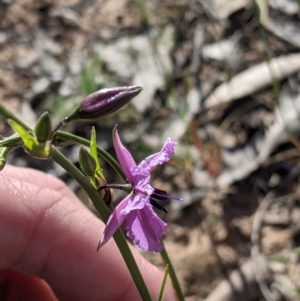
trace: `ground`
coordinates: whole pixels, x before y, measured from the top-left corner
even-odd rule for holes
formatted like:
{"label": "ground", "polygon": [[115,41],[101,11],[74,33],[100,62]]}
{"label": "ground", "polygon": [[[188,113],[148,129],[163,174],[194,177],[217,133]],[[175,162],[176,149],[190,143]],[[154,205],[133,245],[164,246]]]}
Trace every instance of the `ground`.
{"label": "ground", "polygon": [[[113,154],[111,140],[111,130],[118,122],[121,136],[138,161],[160,148],[165,138],[171,136],[178,141],[177,153],[170,163],[158,168],[152,175],[153,185],[185,200],[181,203],[173,201],[165,205],[169,213],[160,215],[169,225],[164,241],[175,268],[187,300],[223,301],[228,300],[300,300],[300,271],[298,266],[300,217],[299,189],[300,75],[299,1],[288,0],[276,1],[187,1],[92,0],[86,1],[2,1],[0,5],[0,101],[32,128],[40,114],[46,110],[50,112],[55,123],[65,116],[88,94],[100,88],[136,84],[143,85],[144,91],[130,104],[111,117],[100,121],[71,124],[63,128],[88,139],[92,124],[96,126],[98,144]],[[54,174],[61,178],[89,204],[83,192],[63,171],[49,161],[42,164],[18,148],[9,154],[8,161],[18,165],[34,167]],[[64,150],[74,163],[78,163],[78,148],[70,146]],[[120,182],[113,171],[103,163],[108,183]],[[163,264],[158,254],[144,253],[147,258],[162,268]],[[5,136],[12,132],[2,119],[0,133]],[[119,192],[115,192],[114,202],[120,200]]]}

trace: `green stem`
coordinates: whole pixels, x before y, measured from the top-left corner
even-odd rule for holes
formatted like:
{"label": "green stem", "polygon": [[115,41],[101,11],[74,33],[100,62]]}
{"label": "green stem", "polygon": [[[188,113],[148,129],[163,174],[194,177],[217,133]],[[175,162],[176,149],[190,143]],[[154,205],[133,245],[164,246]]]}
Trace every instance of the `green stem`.
{"label": "green stem", "polygon": [[6,158],[7,154],[11,151],[12,148],[8,147],[2,147],[4,148],[0,148],[0,171],[3,170],[4,166],[5,168],[6,162]]}
{"label": "green stem", "polygon": [[[86,192],[96,208],[100,214],[104,222],[106,223],[110,215],[110,211],[102,199],[100,195],[90,184],[86,178],[79,169],[78,169],[60,152],[55,147],[51,158],[66,170],[82,187]],[[141,274],[133,256],[129,247],[121,230],[117,230],[113,237],[122,255],[132,277],[139,292],[141,296],[143,301],[151,301],[151,298],[147,288]]]}
{"label": "green stem", "polygon": [[[60,139],[63,141],[74,143],[78,143],[85,146],[90,147],[90,141],[81,137],[77,136],[73,134],[61,131],[57,131],[55,134],[54,138],[54,142],[55,144],[55,139]],[[107,152],[101,148],[97,146],[97,153],[112,166],[117,173],[127,182],[126,177],[123,171],[117,161]]]}
{"label": "green stem", "polygon": [[164,277],[162,282],[160,291],[158,296],[157,301],[163,301],[163,298],[166,286],[168,273],[169,273],[169,267],[167,263],[165,270]]}
{"label": "green stem", "polygon": [[0,147],[16,147],[24,144],[19,134],[16,133],[8,137],[3,138],[3,140],[0,140]]}
{"label": "green stem", "polygon": [[14,121],[20,125],[21,126],[28,131],[31,130],[30,127],[29,127],[25,124],[11,112],[5,108],[1,103],[0,105],[0,115],[1,115],[8,120],[9,119]]}
{"label": "green stem", "polygon": [[12,150],[12,147],[3,147],[0,151],[0,158],[6,158],[7,154]]}
{"label": "green stem", "polygon": [[164,248],[162,252],[160,252],[160,254],[165,263],[168,264],[170,279],[171,277],[172,284],[175,291],[179,300],[180,301],[184,301],[185,299],[185,298],[181,289],[176,273],[171,261],[165,248]]}

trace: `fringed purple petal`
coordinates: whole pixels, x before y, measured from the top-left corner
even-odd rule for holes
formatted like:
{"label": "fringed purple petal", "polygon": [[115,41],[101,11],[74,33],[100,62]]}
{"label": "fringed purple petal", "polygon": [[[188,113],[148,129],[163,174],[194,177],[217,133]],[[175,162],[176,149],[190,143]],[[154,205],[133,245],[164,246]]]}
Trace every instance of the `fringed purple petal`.
{"label": "fringed purple petal", "polygon": [[123,223],[127,217],[126,215],[126,211],[124,209],[127,207],[130,200],[132,196],[132,194],[130,194],[119,203],[115,208],[111,214],[106,224],[103,235],[100,241],[99,246],[100,247],[107,243],[108,241],[116,231]]}
{"label": "fringed purple petal", "polygon": [[164,246],[160,241],[167,228],[167,224],[162,221],[156,214],[150,204],[146,203],[142,210],[133,210],[127,215],[126,222],[127,235],[133,242],[136,245],[141,249],[145,251],[153,251],[158,252],[162,251]]}
{"label": "fringed purple petal", "polygon": [[150,173],[153,169],[155,166],[160,165],[170,160],[174,153],[177,142],[173,139],[168,137],[165,143],[160,152],[159,152],[155,154],[151,155],[142,161],[135,169],[135,170],[139,170],[144,173]]}
{"label": "fringed purple petal", "polygon": [[127,214],[134,210],[142,210],[145,206],[145,204],[149,204],[150,202],[150,197],[140,193],[136,193],[132,194],[130,199],[126,207],[125,209],[124,207],[124,213]]}
{"label": "fringed purple petal", "polygon": [[150,185],[150,174],[145,175],[137,174],[134,169],[134,172],[133,170],[132,174],[134,178],[134,188],[136,192],[139,192],[145,194],[149,196],[150,195],[154,192],[154,188]]}
{"label": "fringed purple petal", "polygon": [[105,229],[103,237],[101,241],[101,246],[105,243],[121,225],[125,220],[126,226],[127,234],[134,244],[143,250],[159,252],[163,250],[163,246],[161,239],[167,228],[167,224],[162,221],[155,213],[152,206],[156,199],[161,200],[172,198],[162,191],[156,190],[150,185],[150,173],[155,166],[160,165],[170,160],[174,153],[177,142],[168,137],[160,152],[148,157],[137,166],[132,156],[127,149],[123,146],[115,127],[113,133],[113,143],[119,161],[128,180],[133,187],[133,192],[117,206],[109,220]]}
{"label": "fringed purple petal", "polygon": [[126,176],[126,177],[131,184],[134,184],[134,177],[132,176],[131,169],[135,167],[137,165],[136,164],[132,156],[128,150],[124,147],[121,141],[117,131],[116,125],[113,131],[113,143],[116,154],[119,162]]}

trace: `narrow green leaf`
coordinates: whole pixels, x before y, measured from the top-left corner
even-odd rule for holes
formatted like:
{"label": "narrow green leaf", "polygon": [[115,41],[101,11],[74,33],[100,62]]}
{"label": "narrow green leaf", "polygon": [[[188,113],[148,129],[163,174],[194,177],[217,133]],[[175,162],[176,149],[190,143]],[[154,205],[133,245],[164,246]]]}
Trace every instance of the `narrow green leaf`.
{"label": "narrow green leaf", "polygon": [[24,144],[29,151],[32,151],[38,144],[37,140],[32,136],[30,135],[28,131],[21,126],[21,125],[12,120],[7,120],[7,121],[12,128],[18,133],[23,141]]}
{"label": "narrow green leaf", "polygon": [[[91,156],[94,160],[96,164],[95,172],[94,173],[91,177],[91,184],[98,190],[101,186],[105,186],[107,183],[103,173],[98,155],[97,148],[96,136],[96,132],[94,127],[93,126],[91,131],[90,148],[90,154]],[[100,193],[103,199],[108,206],[110,206],[112,199],[112,194],[111,189],[107,188],[102,190],[101,189]]]}
{"label": "narrow green leaf", "polygon": [[169,271],[169,266],[167,263],[165,270],[164,276],[161,286],[160,291],[158,296],[157,301],[162,301],[163,299],[164,294],[167,280],[168,275]]}
{"label": "narrow green leaf", "polygon": [[105,179],[104,176],[103,171],[102,171],[98,155],[97,150],[96,132],[94,127],[92,127],[91,133],[90,148],[90,153],[91,155],[94,159],[96,164],[96,171],[99,176],[104,179]]}
{"label": "narrow green leaf", "polygon": [[170,278],[172,282],[173,287],[177,295],[179,301],[184,301],[185,299],[182,291],[174,268],[171,261],[165,248],[160,253],[160,254],[165,263],[167,263],[169,267],[169,272]]}
{"label": "narrow green leaf", "polygon": [[13,120],[7,120],[7,121],[10,125],[19,135],[24,143],[25,149],[30,155],[36,158],[43,159],[48,159],[52,156],[51,155],[53,149],[51,144],[50,141],[49,141],[45,143],[39,143],[35,137],[30,134],[30,132],[21,125]]}
{"label": "narrow green leaf", "polygon": [[48,112],[44,112],[40,117],[37,122],[35,128],[35,134],[38,141],[39,142],[44,143],[50,139],[52,131],[52,127],[51,120],[50,116]]}
{"label": "narrow green leaf", "polygon": [[81,168],[85,175],[90,176],[94,175],[96,168],[96,163],[94,159],[88,151],[83,147],[81,147],[79,153],[79,163]]}

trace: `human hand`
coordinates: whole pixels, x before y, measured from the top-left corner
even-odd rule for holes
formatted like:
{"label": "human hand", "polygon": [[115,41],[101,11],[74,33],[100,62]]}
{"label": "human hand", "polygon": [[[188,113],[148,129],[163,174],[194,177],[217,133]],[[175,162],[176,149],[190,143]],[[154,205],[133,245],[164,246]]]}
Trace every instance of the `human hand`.
{"label": "human hand", "polygon": [[[104,224],[88,210],[68,188],[64,183],[52,176],[32,169],[7,166],[0,173],[0,300],[14,301],[27,300],[41,301],[67,300],[128,301],[140,300],[139,294],[129,273],[121,255],[112,239],[96,253],[96,248],[104,228]],[[143,258],[138,252],[133,249],[133,253],[153,300],[157,298],[163,276],[162,272]],[[167,285],[164,297],[165,301],[176,299],[171,285]]]}

